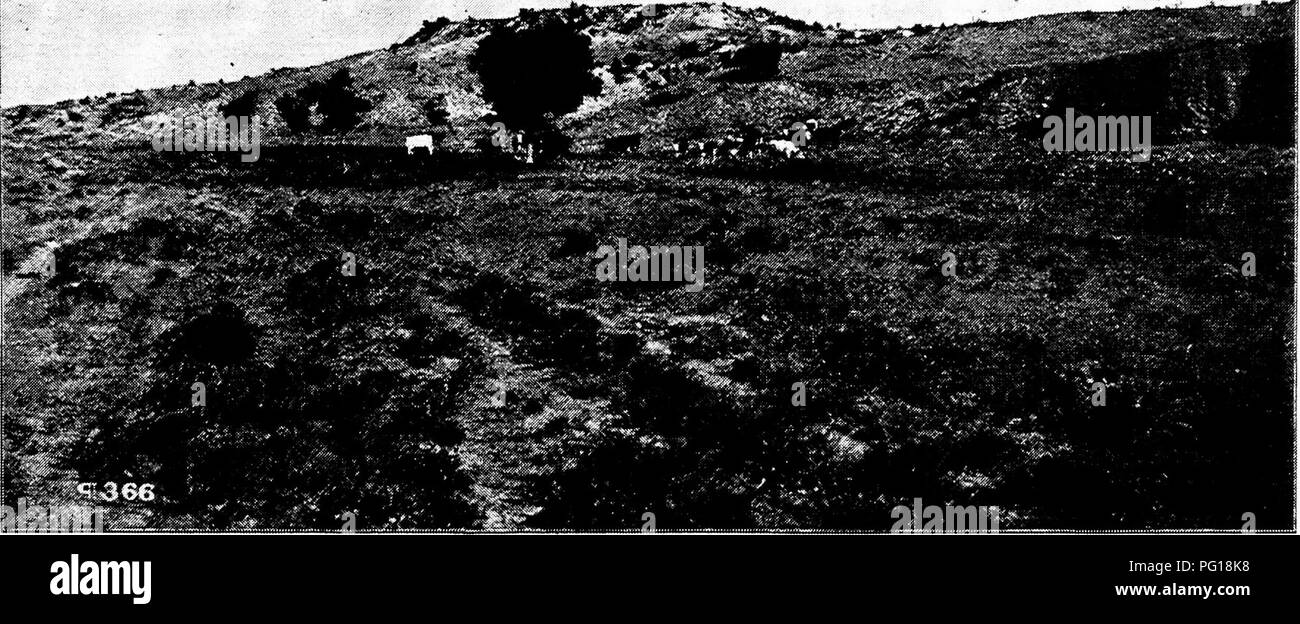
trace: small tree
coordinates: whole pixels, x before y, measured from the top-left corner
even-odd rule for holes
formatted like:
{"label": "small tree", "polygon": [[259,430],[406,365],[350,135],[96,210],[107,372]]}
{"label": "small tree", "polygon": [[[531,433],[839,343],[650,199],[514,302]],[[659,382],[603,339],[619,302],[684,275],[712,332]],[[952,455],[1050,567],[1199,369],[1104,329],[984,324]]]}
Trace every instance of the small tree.
{"label": "small tree", "polygon": [[445,126],[449,124],[449,114],[446,108],[446,98],[445,94],[439,94],[432,97],[423,105],[423,109],[431,125],[435,127]]}
{"label": "small tree", "polygon": [[615,59],[609,66],[609,72],[614,78],[616,82],[622,82],[628,72],[621,60]]}

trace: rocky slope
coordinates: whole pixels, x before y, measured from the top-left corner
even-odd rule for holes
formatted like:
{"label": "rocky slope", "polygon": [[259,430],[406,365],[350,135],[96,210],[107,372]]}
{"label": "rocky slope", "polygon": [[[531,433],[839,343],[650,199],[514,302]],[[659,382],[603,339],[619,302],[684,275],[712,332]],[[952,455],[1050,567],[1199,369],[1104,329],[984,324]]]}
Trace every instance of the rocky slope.
{"label": "rocky slope", "polygon": [[[846,123],[848,140],[865,143],[1032,125],[1044,111],[1068,105],[1163,116],[1157,122],[1165,139],[1187,139],[1252,122],[1258,136],[1278,130],[1286,120],[1243,99],[1286,97],[1294,70],[1291,58],[1294,4],[1266,3],[1255,17],[1242,16],[1236,7],[1051,15],[998,24],[979,23],[928,30],[852,31],[805,24],[768,11],[703,3],[657,7],[652,17],[635,5],[568,10],[590,36],[604,90],[561,121],[582,150],[596,148],[605,137],[643,133],[642,151],[655,152],[682,135],[711,137],[751,124],[772,133],[810,115]],[[446,147],[466,149],[486,133],[491,110],[467,61],[479,39],[501,20],[433,21],[402,43],[313,67],[280,69],[231,83],[193,84],[67,101],[51,106],[17,106],[4,111],[9,140],[79,145],[144,138],[159,115],[213,114],[234,98],[254,90],[267,141],[393,144],[401,135],[429,129],[422,107],[432,96],[445,95],[452,128]],[[356,79],[359,92],[374,105],[356,128],[342,135],[289,136],[273,102],[277,97],[346,68]],[[786,48],[779,77],[769,80],[743,82],[726,79],[722,63],[739,45],[759,40],[779,40]],[[539,17],[527,13],[504,21],[513,26]],[[618,67],[631,56],[638,65],[624,73]]]}

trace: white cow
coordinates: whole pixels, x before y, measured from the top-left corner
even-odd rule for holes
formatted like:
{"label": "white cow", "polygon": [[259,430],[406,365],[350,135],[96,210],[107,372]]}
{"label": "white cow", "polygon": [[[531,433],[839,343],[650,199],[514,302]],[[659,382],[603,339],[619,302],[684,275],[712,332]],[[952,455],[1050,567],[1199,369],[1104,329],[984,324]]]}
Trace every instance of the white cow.
{"label": "white cow", "polygon": [[783,155],[785,159],[800,157],[800,148],[796,143],[790,140],[771,140],[768,143],[775,151]]}
{"label": "white cow", "polygon": [[408,155],[413,155],[416,148],[421,147],[426,148],[431,155],[433,151],[433,137],[427,134],[410,136],[406,137],[405,142]]}

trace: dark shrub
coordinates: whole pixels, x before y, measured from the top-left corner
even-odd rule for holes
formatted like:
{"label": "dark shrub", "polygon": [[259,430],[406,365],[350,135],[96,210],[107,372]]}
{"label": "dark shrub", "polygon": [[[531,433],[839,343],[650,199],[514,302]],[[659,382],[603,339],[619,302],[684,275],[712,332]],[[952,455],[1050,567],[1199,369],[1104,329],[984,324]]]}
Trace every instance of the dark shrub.
{"label": "dark shrub", "polygon": [[724,66],[730,69],[727,76],[730,80],[757,81],[772,79],[779,74],[779,65],[783,50],[780,44],[776,42],[765,41],[746,45],[733,52],[731,56],[724,62]]}

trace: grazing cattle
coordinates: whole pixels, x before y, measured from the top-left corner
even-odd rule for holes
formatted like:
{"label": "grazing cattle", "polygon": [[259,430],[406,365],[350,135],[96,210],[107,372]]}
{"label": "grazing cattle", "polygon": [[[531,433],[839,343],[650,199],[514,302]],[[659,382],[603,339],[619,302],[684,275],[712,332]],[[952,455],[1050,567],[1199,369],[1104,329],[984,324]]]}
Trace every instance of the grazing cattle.
{"label": "grazing cattle", "polygon": [[[704,164],[727,160],[746,160],[766,156],[785,160],[805,158],[807,145],[811,142],[811,137],[806,134],[799,134],[800,140],[795,140],[795,129],[805,133],[812,129],[826,130],[816,119],[805,122],[799,122],[782,138],[766,140],[761,130],[755,126],[742,126],[736,131],[717,138],[700,141],[678,139],[671,143],[671,154],[678,159],[688,159]],[[605,141],[606,149],[616,148],[615,139]]]}
{"label": "grazing cattle", "polygon": [[493,125],[493,132],[487,139],[491,144],[490,150],[497,151],[508,155],[519,162],[533,163],[535,154],[533,142],[523,130],[510,132],[499,122]]}
{"label": "grazing cattle", "polygon": [[692,157],[699,156],[703,156],[705,152],[705,143],[696,141],[679,140],[673,143],[674,155],[678,158]]}
{"label": "grazing cattle", "polygon": [[502,122],[496,122],[491,127],[491,132],[486,136],[478,138],[475,142],[477,149],[490,154],[508,156],[517,161],[532,164],[542,149],[538,142],[537,137],[531,137],[525,131],[519,130],[510,132]]}
{"label": "grazing cattle", "polygon": [[720,156],[723,157],[737,158],[742,154],[744,146],[742,139],[734,135],[729,134],[722,139],[719,146],[721,151]]}
{"label": "grazing cattle", "polygon": [[773,151],[787,159],[800,157],[800,147],[794,141],[788,140],[772,140],[767,143]]}
{"label": "grazing cattle", "polygon": [[417,148],[422,148],[431,154],[433,150],[433,136],[427,134],[423,135],[406,136],[405,143],[408,155],[414,155]]}

